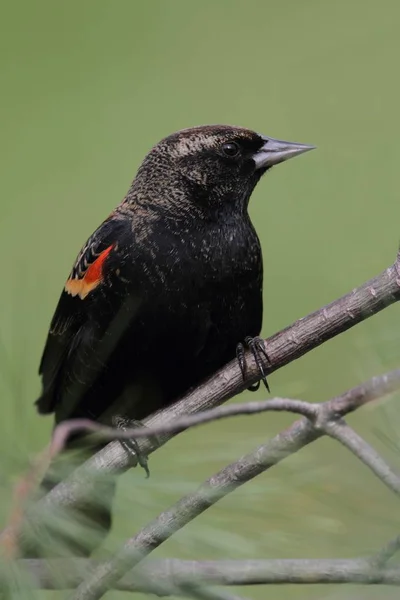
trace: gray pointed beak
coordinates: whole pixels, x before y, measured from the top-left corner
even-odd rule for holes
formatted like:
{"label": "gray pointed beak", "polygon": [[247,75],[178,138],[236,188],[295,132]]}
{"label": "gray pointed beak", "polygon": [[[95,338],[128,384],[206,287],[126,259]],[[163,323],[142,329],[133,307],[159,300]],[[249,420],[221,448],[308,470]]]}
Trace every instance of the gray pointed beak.
{"label": "gray pointed beak", "polygon": [[262,136],[264,143],[262,147],[252,156],[256,166],[256,169],[267,168],[271,167],[294,157],[309,151],[315,149],[315,146],[279,140]]}

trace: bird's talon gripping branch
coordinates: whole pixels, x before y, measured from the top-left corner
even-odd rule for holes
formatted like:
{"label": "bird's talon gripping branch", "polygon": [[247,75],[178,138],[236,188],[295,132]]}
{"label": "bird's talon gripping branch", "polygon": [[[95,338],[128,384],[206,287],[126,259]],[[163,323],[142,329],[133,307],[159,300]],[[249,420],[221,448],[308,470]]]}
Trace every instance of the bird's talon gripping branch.
{"label": "bird's talon gripping branch", "polygon": [[[143,468],[146,474],[146,478],[150,478],[150,473],[148,465],[148,457],[141,450],[137,442],[134,438],[126,440],[120,439],[119,441],[123,448],[131,455],[133,454],[136,458],[139,466]],[[119,416],[113,417],[113,424],[115,427],[124,431],[128,428],[141,427],[146,427],[143,423],[137,420],[129,419]]]}
{"label": "bird's talon gripping branch", "polygon": [[[257,365],[262,380],[268,392],[270,392],[270,390],[263,365],[262,356],[270,363],[265,347],[265,344],[263,339],[257,336],[253,338],[249,336],[247,336],[244,341],[245,344],[251,352]],[[245,355],[245,348],[243,343],[238,343],[236,349],[236,354],[240,369],[242,373],[243,380],[245,380],[247,375],[247,365]],[[260,380],[246,388],[250,391],[257,391],[260,386]]]}
{"label": "bird's talon gripping branch", "polygon": [[241,371],[243,379],[244,381],[246,378],[246,370],[245,349],[243,343],[239,342],[236,347],[236,357],[238,361],[239,367]]}

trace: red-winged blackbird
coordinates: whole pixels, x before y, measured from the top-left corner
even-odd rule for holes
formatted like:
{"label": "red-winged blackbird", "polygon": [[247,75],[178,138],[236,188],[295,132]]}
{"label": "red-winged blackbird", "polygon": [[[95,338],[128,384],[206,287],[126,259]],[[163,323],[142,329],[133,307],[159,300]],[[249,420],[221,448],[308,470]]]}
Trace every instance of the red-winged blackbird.
{"label": "red-winged blackbird", "polygon": [[[151,150],[144,160],[125,198],[87,241],[77,258],[63,291],[54,315],[40,367],[44,391],[36,403],[40,414],[55,413],[55,423],[71,418],[85,417],[109,424],[116,415],[139,420],[170,403],[233,358],[238,344],[249,336],[253,338],[259,335],[262,322],[262,289],[263,273],[260,243],[247,211],[250,196],[261,176],[272,166],[312,149],[312,146],[275,140],[242,128],[216,125],[182,130],[164,139]],[[93,509],[89,516],[107,529],[111,523],[107,507],[100,520]]]}

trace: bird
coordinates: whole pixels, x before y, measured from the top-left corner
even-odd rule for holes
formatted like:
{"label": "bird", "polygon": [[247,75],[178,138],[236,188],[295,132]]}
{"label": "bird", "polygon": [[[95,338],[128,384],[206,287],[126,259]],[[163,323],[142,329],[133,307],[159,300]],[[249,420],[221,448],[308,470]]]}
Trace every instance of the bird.
{"label": "bird", "polygon": [[[265,351],[260,341],[263,312],[263,262],[260,241],[248,213],[249,199],[260,178],[274,166],[311,150],[314,146],[275,139],[245,128],[227,125],[204,125],[178,131],[161,140],[146,155],[125,197],[88,239],[79,253],[62,291],[51,324],[40,365],[42,392],[36,403],[39,414],[54,414],[54,425],[73,418],[87,418],[108,425],[120,417],[136,422],[172,403],[236,356],[245,377],[244,344],[256,353]],[[107,505],[86,507],[86,517],[101,527],[96,546],[112,525],[111,508]],[[94,548],[85,548],[84,539],[67,542],[77,555],[89,555]],[[57,483],[53,475],[44,479],[44,489],[48,490]],[[72,438],[67,447],[80,446],[80,435]]]}

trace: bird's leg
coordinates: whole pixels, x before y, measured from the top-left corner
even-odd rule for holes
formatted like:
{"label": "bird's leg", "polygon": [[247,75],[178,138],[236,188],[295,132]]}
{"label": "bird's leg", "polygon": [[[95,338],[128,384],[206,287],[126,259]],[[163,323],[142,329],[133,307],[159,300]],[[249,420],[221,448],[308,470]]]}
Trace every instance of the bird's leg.
{"label": "bird's leg", "polygon": [[[241,369],[243,380],[246,380],[247,370],[247,364],[245,356],[245,345],[251,351],[260,373],[263,382],[268,392],[270,391],[263,365],[262,356],[269,362],[269,358],[265,348],[264,340],[258,336],[254,337],[247,336],[244,341],[244,343],[238,343],[236,349],[236,354],[240,369]],[[258,391],[260,384],[260,380],[257,383],[253,384],[248,387],[248,391]]]}
{"label": "bird's leg", "polygon": [[[136,440],[133,437],[129,439],[120,439],[119,441],[123,448],[131,455],[133,454],[137,459],[138,464],[145,470],[146,478],[149,478],[150,474],[148,463],[148,456],[141,451]],[[112,418],[113,426],[125,432],[128,428],[141,427],[146,427],[143,423],[137,420],[131,419],[118,415]]]}

